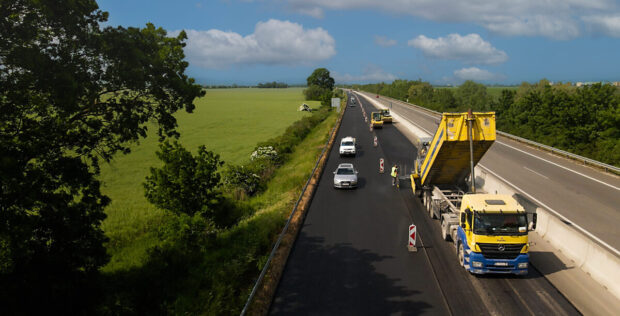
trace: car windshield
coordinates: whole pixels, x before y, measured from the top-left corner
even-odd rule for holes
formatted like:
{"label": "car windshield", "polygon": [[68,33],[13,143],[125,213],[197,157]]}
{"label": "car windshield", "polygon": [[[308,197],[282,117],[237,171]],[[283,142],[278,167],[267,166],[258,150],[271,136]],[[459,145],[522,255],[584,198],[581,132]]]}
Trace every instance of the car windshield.
{"label": "car windshield", "polygon": [[518,235],[527,234],[527,218],[525,214],[506,214],[498,213],[492,214],[475,212],[474,219],[474,234],[491,235],[511,235],[515,234]]}
{"label": "car windshield", "polygon": [[337,174],[342,175],[352,175],[354,174],[354,170],[351,168],[340,168],[337,170]]}
{"label": "car windshield", "polygon": [[354,143],[350,141],[349,141],[342,142],[342,145],[345,146],[353,146],[354,144]]}

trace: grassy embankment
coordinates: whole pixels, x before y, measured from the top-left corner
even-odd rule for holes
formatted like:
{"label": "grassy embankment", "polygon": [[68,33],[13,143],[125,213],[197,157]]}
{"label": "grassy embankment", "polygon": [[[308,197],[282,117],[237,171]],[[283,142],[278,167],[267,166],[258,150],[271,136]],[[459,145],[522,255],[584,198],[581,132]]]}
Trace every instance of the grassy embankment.
{"label": "grassy embankment", "polygon": [[[279,135],[293,122],[309,114],[305,112],[298,112],[297,108],[303,101],[302,88],[288,89],[232,89],[208,90],[206,97],[196,100],[195,112],[191,114],[181,111],[176,114],[183,145],[193,151],[201,144],[205,144],[207,149],[219,153],[224,161],[237,164],[248,160],[251,153],[257,143]],[[154,131],[150,131],[149,137],[133,147],[131,154],[118,156],[112,164],[103,166],[101,178],[104,184],[103,192],[112,198],[112,203],[106,210],[108,217],[103,224],[103,228],[110,240],[108,250],[112,257],[110,263],[103,268],[104,272],[111,272],[138,267],[143,264],[148,248],[157,244],[157,228],[166,222],[166,214],[146,201],[142,184],[151,166],[158,166],[160,162],[155,155],[157,148],[157,138]],[[273,199],[267,192],[258,198],[256,203],[265,205],[283,203],[280,199]],[[268,190],[284,190],[284,185],[276,182],[277,177],[273,180],[275,187]],[[319,102],[308,102],[312,107],[317,107]],[[279,179],[279,181],[296,181]]]}

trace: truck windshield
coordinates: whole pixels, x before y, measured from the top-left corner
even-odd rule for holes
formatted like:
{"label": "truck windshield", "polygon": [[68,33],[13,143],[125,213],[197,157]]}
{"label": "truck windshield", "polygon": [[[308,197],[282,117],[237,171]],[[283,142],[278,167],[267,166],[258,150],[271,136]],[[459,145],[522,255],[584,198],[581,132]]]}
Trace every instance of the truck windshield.
{"label": "truck windshield", "polygon": [[381,120],[381,114],[377,113],[373,114],[373,120],[377,121],[380,120]]}
{"label": "truck windshield", "polygon": [[527,234],[527,218],[525,214],[514,214],[498,213],[492,214],[475,212],[474,219],[474,227],[473,229],[475,234],[488,235],[522,235]]}

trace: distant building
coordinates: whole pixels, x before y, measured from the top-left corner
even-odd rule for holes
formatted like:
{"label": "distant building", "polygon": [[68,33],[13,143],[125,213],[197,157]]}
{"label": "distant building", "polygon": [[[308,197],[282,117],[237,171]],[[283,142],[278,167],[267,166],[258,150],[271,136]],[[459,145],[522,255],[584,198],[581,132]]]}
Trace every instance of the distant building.
{"label": "distant building", "polygon": [[613,86],[620,87],[620,81],[616,81],[612,83]]}
{"label": "distant building", "polygon": [[581,87],[585,84],[582,82],[576,82],[575,85],[577,87]]}

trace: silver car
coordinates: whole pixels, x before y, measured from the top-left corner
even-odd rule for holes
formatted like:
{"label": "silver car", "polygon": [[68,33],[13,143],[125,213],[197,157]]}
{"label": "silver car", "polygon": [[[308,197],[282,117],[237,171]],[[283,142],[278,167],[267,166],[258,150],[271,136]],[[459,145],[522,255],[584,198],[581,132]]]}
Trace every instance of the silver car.
{"label": "silver car", "polygon": [[358,172],[355,168],[352,163],[340,163],[334,173],[334,188],[353,188],[357,187],[358,181]]}

